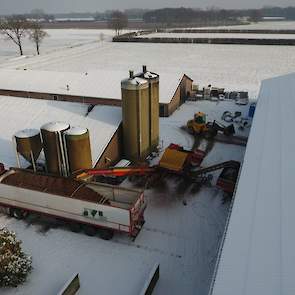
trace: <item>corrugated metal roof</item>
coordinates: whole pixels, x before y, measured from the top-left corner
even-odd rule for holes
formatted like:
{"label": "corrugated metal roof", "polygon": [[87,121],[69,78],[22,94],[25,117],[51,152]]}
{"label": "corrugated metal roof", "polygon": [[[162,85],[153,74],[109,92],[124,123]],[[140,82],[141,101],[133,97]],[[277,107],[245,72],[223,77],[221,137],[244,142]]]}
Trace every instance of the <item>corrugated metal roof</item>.
{"label": "corrugated metal roof", "polygon": [[295,262],[295,237],[293,228],[295,223],[295,196],[294,192],[295,176],[294,160],[295,142],[294,136],[295,116],[295,74],[284,76],[263,81],[244,161],[228,227],[221,254],[215,282],[212,286],[212,295],[223,295],[236,294],[247,295],[260,294],[275,295],[280,294],[291,295],[295,294],[294,266]]}
{"label": "corrugated metal roof", "polygon": [[[114,99],[121,100],[121,81],[129,76],[128,72],[122,71],[99,70],[81,73],[73,72],[59,72],[49,71],[27,70],[12,70],[0,69],[0,89],[7,90],[46,93],[64,95],[83,96],[88,97]],[[183,73],[160,73],[160,103],[169,103],[173,97],[176,90],[184,75]]]}
{"label": "corrugated metal roof", "polygon": [[0,96],[0,116],[1,120],[0,129],[0,162],[2,162],[7,166],[16,166],[16,158],[12,143],[12,136],[18,131],[27,128],[34,128],[38,129],[46,123],[54,121],[61,121],[69,123],[72,126],[76,126],[89,129],[93,163],[97,162],[114,134],[118,128],[122,119],[121,108],[109,106],[96,106],[88,115],[88,105],[77,103],[53,101],[31,99]]}

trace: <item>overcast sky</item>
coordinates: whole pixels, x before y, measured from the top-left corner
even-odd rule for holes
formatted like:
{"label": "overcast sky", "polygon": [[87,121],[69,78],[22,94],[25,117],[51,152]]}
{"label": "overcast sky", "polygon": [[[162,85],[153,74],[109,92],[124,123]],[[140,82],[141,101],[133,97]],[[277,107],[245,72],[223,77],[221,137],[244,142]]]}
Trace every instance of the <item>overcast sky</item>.
{"label": "overcast sky", "polygon": [[151,9],[155,8],[172,7],[177,7],[181,6],[188,7],[195,7],[204,8],[212,6],[223,8],[259,8],[265,6],[295,6],[295,0],[151,0],[147,1],[139,0],[0,0],[0,14],[20,13],[29,12],[35,8],[43,8],[47,13],[68,12],[82,12],[103,11],[109,9],[143,8],[147,8]]}

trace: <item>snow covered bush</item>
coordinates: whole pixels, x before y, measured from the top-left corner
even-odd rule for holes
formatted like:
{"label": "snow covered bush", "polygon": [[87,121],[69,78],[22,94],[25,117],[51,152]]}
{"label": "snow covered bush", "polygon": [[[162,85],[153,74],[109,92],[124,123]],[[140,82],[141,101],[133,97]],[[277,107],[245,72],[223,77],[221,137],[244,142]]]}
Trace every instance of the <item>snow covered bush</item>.
{"label": "snow covered bush", "polygon": [[17,240],[14,232],[12,232],[5,228],[0,229],[0,287],[16,287],[25,281],[28,274],[32,268],[32,258],[24,253],[21,248],[21,241]]}

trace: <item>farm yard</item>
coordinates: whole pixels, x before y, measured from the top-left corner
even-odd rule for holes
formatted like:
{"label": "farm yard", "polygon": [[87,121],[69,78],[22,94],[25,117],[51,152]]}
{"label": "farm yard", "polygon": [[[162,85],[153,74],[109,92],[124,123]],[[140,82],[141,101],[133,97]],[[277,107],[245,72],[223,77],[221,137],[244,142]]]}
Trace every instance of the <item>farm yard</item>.
{"label": "farm yard", "polygon": [[[116,232],[112,240],[107,241],[94,237],[89,237],[82,233],[73,233],[65,223],[35,214],[30,215],[26,220],[18,220],[6,215],[3,209],[0,213],[0,226],[16,232],[18,238],[23,241],[24,251],[33,258],[33,269],[26,282],[21,287],[10,289],[1,289],[0,293],[4,295],[46,295],[57,294],[72,275],[79,272],[81,285],[79,295],[106,294],[139,295],[155,264],[160,264],[160,278],[152,294],[193,294],[208,295],[219,256],[219,251],[232,203],[224,197],[223,191],[216,184],[221,171],[214,171],[211,175],[211,182],[197,188],[176,175],[164,177],[143,192],[148,205],[145,211],[145,222],[137,237],[133,240],[123,233]],[[0,71],[10,69],[24,71],[80,72],[86,74],[97,71],[125,71],[127,78],[129,70],[139,71],[144,64],[153,72],[172,73],[184,73],[194,80],[200,89],[209,85],[224,88],[228,91],[249,91],[250,104],[258,98],[262,80],[294,71],[295,65],[294,46],[213,45],[207,44],[165,44],[119,43],[111,42],[114,32],[110,30],[55,29],[46,31],[51,35],[43,41],[40,56],[35,55],[34,48],[27,39],[24,44],[25,56],[17,57],[17,49],[11,42],[0,39]],[[186,130],[187,121],[194,118],[194,114],[201,112],[205,114],[208,121],[220,121],[225,111],[240,112],[241,118],[248,118],[249,105],[238,105],[231,99],[213,101],[192,99],[185,102],[169,117],[160,119],[160,151],[150,162],[156,165],[168,146],[172,143],[191,151],[198,139]],[[246,150],[246,146],[222,143],[214,141],[202,163],[202,168],[231,160],[243,163]],[[91,106],[86,104],[76,106],[80,111],[65,107],[69,102],[54,101],[62,110],[62,118],[79,118],[79,111],[86,118]],[[232,27],[250,29],[295,29],[295,22],[265,22],[263,23]],[[238,123],[233,121],[237,135],[247,138],[251,132],[252,119],[249,119],[249,125],[242,129]],[[119,186],[131,189],[146,189],[127,178]],[[0,138],[0,142],[7,146],[7,139],[14,135],[5,130],[5,138]],[[92,137],[97,136],[97,146],[100,133],[98,129],[93,129]],[[19,118],[26,119],[26,110],[16,110],[22,114]],[[107,120],[103,120],[106,130],[109,124]],[[28,98],[19,98],[15,101],[27,101]],[[109,84],[104,87],[121,87]],[[177,33],[162,33],[163,37],[167,35]],[[160,75],[160,87],[165,87],[161,82]],[[259,34],[258,38],[266,37]],[[11,122],[16,127],[17,122]]]}

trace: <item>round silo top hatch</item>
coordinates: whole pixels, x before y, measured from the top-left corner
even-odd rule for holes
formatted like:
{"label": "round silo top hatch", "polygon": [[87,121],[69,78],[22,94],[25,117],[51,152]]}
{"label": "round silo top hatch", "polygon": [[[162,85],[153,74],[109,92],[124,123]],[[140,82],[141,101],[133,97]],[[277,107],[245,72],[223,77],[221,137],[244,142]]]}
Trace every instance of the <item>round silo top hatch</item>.
{"label": "round silo top hatch", "polygon": [[70,125],[68,123],[62,122],[51,122],[42,126],[41,129],[45,130],[49,132],[60,132],[66,130],[70,128]]}

